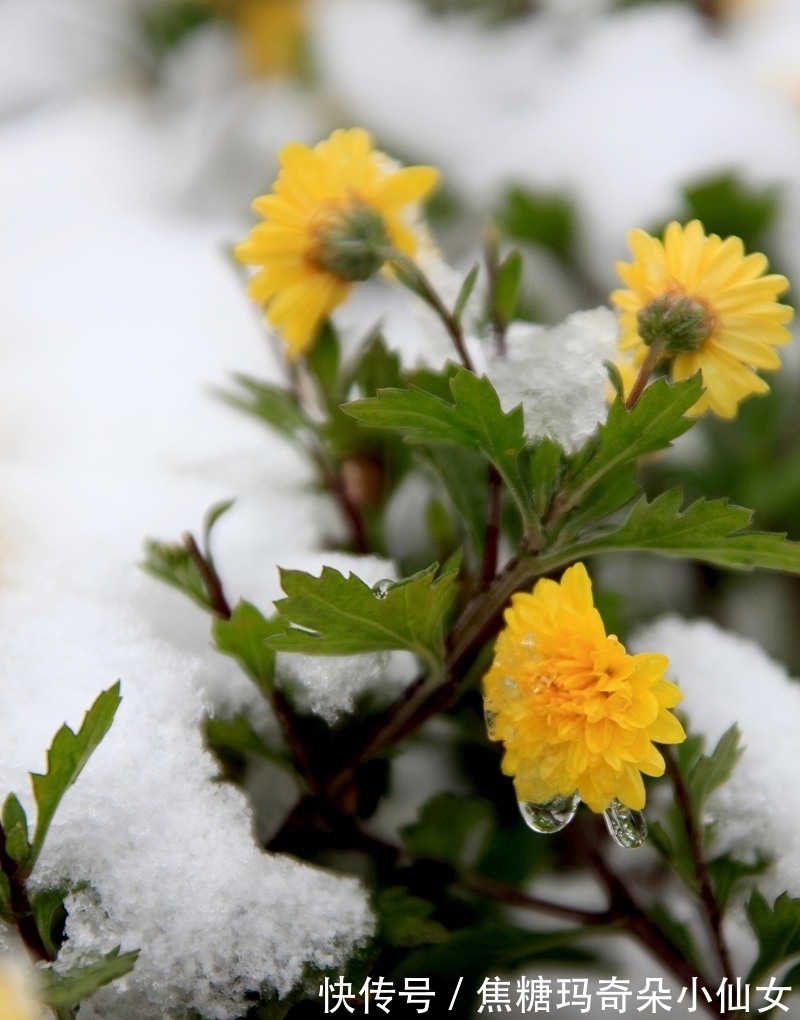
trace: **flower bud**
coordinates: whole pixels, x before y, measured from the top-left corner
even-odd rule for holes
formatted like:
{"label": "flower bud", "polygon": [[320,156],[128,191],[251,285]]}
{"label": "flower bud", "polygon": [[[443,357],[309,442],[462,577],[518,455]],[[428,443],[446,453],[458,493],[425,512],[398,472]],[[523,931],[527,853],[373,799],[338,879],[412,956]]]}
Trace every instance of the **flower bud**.
{"label": "flower bud", "polygon": [[384,264],[392,248],[383,217],[378,211],[359,203],[346,207],[321,211],[318,222],[313,226],[314,242],[309,258],[316,267],[347,281],[364,281],[371,277]]}
{"label": "flower bud", "polygon": [[652,300],[637,313],[638,333],[643,343],[649,347],[655,344],[662,348],[666,355],[675,355],[697,351],[711,333],[715,320],[709,308],[700,300],[678,293],[665,293]]}

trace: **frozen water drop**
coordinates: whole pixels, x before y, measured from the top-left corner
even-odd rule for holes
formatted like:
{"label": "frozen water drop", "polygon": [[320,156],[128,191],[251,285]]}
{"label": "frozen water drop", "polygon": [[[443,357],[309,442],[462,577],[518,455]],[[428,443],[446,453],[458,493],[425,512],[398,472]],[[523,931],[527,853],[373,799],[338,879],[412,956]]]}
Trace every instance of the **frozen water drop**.
{"label": "frozen water drop", "polygon": [[580,802],[580,795],[575,792],[567,796],[556,796],[543,803],[519,802],[519,809],[526,824],[535,832],[548,834],[558,832],[565,828],[572,821]]}
{"label": "frozen water drop", "polygon": [[372,586],[372,591],[375,597],[382,600],[386,598],[389,590],[395,582],[388,579],[381,579]]}
{"label": "frozen water drop", "polygon": [[627,849],[634,849],[643,845],[647,837],[647,826],[644,816],[641,812],[630,809],[623,805],[615,798],[609,808],[604,811],[604,819],[609,832],[617,844]]}

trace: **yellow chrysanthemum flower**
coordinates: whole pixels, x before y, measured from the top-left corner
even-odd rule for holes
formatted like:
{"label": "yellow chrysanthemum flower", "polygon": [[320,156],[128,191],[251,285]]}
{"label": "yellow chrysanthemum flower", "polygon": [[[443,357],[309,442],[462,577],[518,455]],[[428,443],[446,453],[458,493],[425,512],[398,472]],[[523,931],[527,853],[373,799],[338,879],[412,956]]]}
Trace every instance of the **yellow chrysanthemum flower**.
{"label": "yellow chrysanthemum flower", "polygon": [[413,258],[419,245],[415,226],[416,204],[432,192],[438,181],[438,170],[425,166],[401,168],[372,146],[371,136],[362,129],[338,130],[314,148],[298,143],[288,144],[280,154],[281,169],[272,194],[257,198],[252,206],[266,221],[255,226],[246,241],[235,248],[237,260],[262,267],[250,280],[248,294],[266,307],[267,320],[282,333],[291,359],[308,350],[322,322],[347,296],[355,280],[365,280],[376,272],[394,250]]}
{"label": "yellow chrysanthemum flower", "polygon": [[36,998],[33,988],[33,968],[27,968],[9,955],[4,954],[0,962],[0,1020],[41,1020],[44,1015],[43,1007]]}
{"label": "yellow chrysanthemum flower", "polygon": [[768,260],[760,253],[745,255],[742,241],[736,237],[722,238],[713,234],[706,236],[702,224],[696,219],[684,227],[677,222],[669,223],[662,241],[636,228],[627,237],[635,260],[631,263],[617,263],[617,271],[629,289],[615,291],[610,299],[621,311],[621,351],[631,352],[638,367],[644,363],[650,343],[664,346],[663,356],[669,358],[672,378],[680,381],[701,370],[706,391],[691,411],[698,415],[709,409],[723,418],[734,418],[740,401],[751,394],[764,394],[770,387],[756,373],[756,369],[776,370],[781,364],[776,348],[791,339],[784,324],[792,318],[792,310],[776,300],[788,287],[788,280],[780,274],[766,274]]}
{"label": "yellow chrysanthemum flower", "polygon": [[539,580],[531,593],[516,594],[505,614],[506,625],[497,638],[494,661],[483,681],[489,736],[504,743],[503,771],[513,777],[519,803],[543,804],[555,797],[568,797],[575,793],[595,812],[605,812],[615,800],[631,810],[640,811],[646,801],[642,774],[662,776],[666,763],[652,742],[677,743],[686,738],[682,726],[669,710],[682,699],[678,687],[663,678],[669,661],[660,653],[629,655],[615,635],[606,635],[603,622],[593,603],[590,578],[581,562],[566,570],[559,583],[549,579]]}

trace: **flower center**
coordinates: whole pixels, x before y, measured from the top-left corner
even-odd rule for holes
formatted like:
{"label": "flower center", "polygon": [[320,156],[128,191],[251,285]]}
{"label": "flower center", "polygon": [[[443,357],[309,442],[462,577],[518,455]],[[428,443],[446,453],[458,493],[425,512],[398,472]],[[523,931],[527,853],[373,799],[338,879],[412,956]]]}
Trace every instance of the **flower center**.
{"label": "flower center", "polygon": [[385,262],[391,250],[391,245],[381,213],[354,199],[350,204],[343,206],[327,205],[316,213],[310,227],[312,243],[305,256],[313,266],[348,281],[364,281],[371,277]]}
{"label": "flower center", "polygon": [[638,332],[644,344],[650,346],[657,345],[669,356],[697,351],[711,334],[717,321],[715,315],[704,301],[678,292],[660,295],[652,300],[637,313]]}

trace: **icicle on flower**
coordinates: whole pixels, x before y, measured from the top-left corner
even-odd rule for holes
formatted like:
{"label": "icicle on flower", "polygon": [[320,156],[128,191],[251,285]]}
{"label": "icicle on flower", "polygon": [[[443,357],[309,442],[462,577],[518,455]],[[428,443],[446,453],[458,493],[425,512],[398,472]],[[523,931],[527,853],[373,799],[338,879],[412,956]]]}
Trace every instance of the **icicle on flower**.
{"label": "icicle on flower", "polygon": [[697,416],[709,409],[722,418],[734,418],[740,401],[753,394],[768,393],[768,384],[756,373],[757,369],[776,370],[781,364],[776,348],[791,339],[784,324],[792,318],[792,309],[776,300],[789,286],[785,276],[767,273],[767,258],[759,253],[746,255],[740,238],[706,235],[700,221],[695,220],[683,227],[677,222],[669,223],[662,241],[637,228],[629,233],[628,242],[635,259],[631,264],[617,262],[617,272],[629,289],[615,290],[610,301],[621,310],[622,337],[619,351],[631,353],[638,368],[644,363],[650,349],[656,348],[660,357],[669,360],[672,379],[681,380],[701,370],[705,391],[691,411]]}
{"label": "icicle on flower", "polygon": [[609,832],[624,846],[640,846],[647,829],[639,813],[646,803],[642,773],[657,777],[664,773],[665,761],[653,742],[676,744],[686,739],[682,726],[670,710],[682,699],[678,687],[663,677],[669,661],[660,653],[629,655],[616,636],[606,634],[604,624],[593,603],[591,583],[582,562],[566,570],[559,583],[549,579],[539,580],[531,593],[517,593],[505,613],[505,626],[497,638],[493,664],[484,678],[484,696],[489,737],[504,742],[503,772],[512,777],[524,819],[536,832],[558,831],[571,820],[581,799],[594,811],[605,813]]}
{"label": "icicle on flower", "polygon": [[248,294],[266,307],[267,322],[279,330],[287,346],[287,356],[293,359],[308,350],[325,318],[345,300],[355,282],[369,279],[395,251],[413,258],[420,242],[415,226],[416,204],[430,194],[438,182],[438,170],[425,166],[400,168],[381,152],[373,149],[370,134],[358,128],[338,131],[312,149],[300,143],[289,143],[280,154],[281,169],[272,194],[257,198],[252,207],[265,218],[234,251],[239,261],[261,267],[250,280]]}

